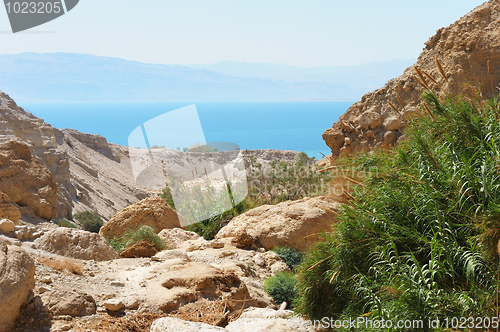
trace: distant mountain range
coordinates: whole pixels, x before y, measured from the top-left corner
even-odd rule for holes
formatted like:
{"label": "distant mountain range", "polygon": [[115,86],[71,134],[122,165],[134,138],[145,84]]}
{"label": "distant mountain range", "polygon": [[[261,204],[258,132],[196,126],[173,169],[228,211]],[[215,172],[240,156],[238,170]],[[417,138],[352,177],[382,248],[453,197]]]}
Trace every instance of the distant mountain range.
{"label": "distant mountain range", "polygon": [[115,58],[73,53],[24,53],[14,55],[0,55],[0,90],[6,92],[19,102],[64,101],[299,101],[324,100],[357,100],[365,93],[379,87],[391,78],[399,75],[409,66],[416,60],[397,60],[357,66],[304,68],[280,64],[241,63],[229,61],[206,65],[187,65],[149,64]]}

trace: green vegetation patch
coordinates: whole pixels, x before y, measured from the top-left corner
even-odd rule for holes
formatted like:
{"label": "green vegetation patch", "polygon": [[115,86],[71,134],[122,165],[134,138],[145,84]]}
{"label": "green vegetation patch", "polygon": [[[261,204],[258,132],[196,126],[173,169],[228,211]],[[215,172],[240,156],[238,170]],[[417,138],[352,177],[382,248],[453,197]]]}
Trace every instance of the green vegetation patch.
{"label": "green vegetation patch", "polygon": [[73,216],[75,220],[77,220],[80,224],[84,230],[91,232],[98,233],[100,229],[103,225],[104,224],[100,216],[96,213],[95,213],[88,211],[83,211],[85,212],[81,212],[77,213]]}
{"label": "green vegetation patch", "polygon": [[476,101],[460,96],[447,96],[442,100],[432,93],[426,93],[423,97],[428,109],[422,108],[421,116],[413,120],[405,132],[407,139],[391,152],[377,151],[342,161],[350,167],[359,170],[376,166],[378,171],[370,172],[362,185],[357,186],[349,203],[343,206],[335,232],[324,236],[324,240],[308,253],[300,267],[298,287],[300,292],[297,310],[311,319],[330,317],[337,319],[364,316],[372,319],[409,320],[423,320],[425,328],[429,326],[429,321],[438,318],[442,321],[456,317],[496,317],[498,308],[495,297],[499,267],[497,244],[500,237],[500,111],[498,98],[488,102]]}
{"label": "green vegetation patch", "polygon": [[276,253],[289,267],[290,269],[294,269],[296,266],[300,265],[303,259],[303,254],[296,250],[296,249],[284,246],[282,247],[276,247],[271,250]]}
{"label": "green vegetation patch", "polygon": [[283,271],[277,273],[273,276],[264,282],[264,290],[274,299],[275,303],[279,305],[283,302],[287,302],[287,304],[292,305],[293,301],[297,296],[297,290],[296,286],[297,282],[296,276],[292,273],[287,271]]}
{"label": "green vegetation patch", "polygon": [[107,238],[108,243],[112,246],[115,251],[119,253],[136,243],[142,241],[146,242],[152,245],[159,251],[167,249],[167,245],[156,233],[152,227],[148,226],[142,226],[134,230],[131,230],[118,237],[112,238]]}

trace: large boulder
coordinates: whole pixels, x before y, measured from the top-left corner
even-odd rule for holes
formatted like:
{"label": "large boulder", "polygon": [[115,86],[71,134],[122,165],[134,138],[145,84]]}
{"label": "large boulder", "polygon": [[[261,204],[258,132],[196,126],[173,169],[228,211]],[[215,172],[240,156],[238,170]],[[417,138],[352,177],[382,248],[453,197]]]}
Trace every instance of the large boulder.
{"label": "large boulder", "polygon": [[22,249],[18,247],[9,245],[0,240],[0,328],[0,332],[7,332],[11,330],[19,314],[20,308],[27,299],[29,294],[33,290],[35,282],[34,278],[35,272],[35,267],[33,259]]}
{"label": "large boulder", "polygon": [[201,236],[194,232],[189,231],[179,228],[173,228],[171,229],[163,229],[158,235],[161,239],[165,241],[166,244],[169,249],[177,249],[183,247],[186,242],[191,242],[202,241],[203,239]]}
{"label": "large boulder", "polygon": [[185,304],[195,302],[201,299],[207,299],[228,298],[238,301],[251,300],[245,283],[234,273],[208,264],[196,262],[189,262],[184,264],[170,267],[168,271],[160,275],[161,285],[166,291],[163,292],[161,301],[159,304],[159,309],[167,313],[177,309]]}
{"label": "large boulder", "polygon": [[162,230],[181,226],[178,216],[175,210],[171,208],[165,200],[160,197],[152,197],[140,201],[130,205],[117,213],[101,228],[99,233],[103,236],[112,238],[117,237],[128,231],[136,229],[144,225],[150,226],[158,233]]}
{"label": "large boulder", "polygon": [[266,205],[255,208],[234,218],[229,224],[222,228],[216,236],[216,239],[232,237],[234,245],[241,247],[261,246],[268,250],[272,249],[277,246],[286,246],[294,248],[300,251],[306,251],[319,237],[321,233],[331,231],[338,207],[341,204],[327,197],[316,197],[314,198],[305,198],[300,200],[283,202],[276,205]]}
{"label": "large boulder", "polygon": [[307,321],[299,317],[292,316],[293,312],[285,310],[277,310],[266,308],[257,308],[253,307],[245,310],[238,319],[230,323],[226,326],[226,330],[230,332],[252,331],[253,332],[279,332],[284,331],[293,332],[312,332],[317,331],[312,325],[310,321]]}
{"label": "large boulder", "polygon": [[[33,156],[28,145],[22,141],[12,140],[0,144],[0,192],[7,194],[11,201],[16,203],[23,208],[23,212],[29,214],[33,214],[42,218],[49,220],[56,216],[56,208],[57,186],[51,174],[47,168],[41,164],[37,157]],[[5,202],[5,196],[1,200]]]}
{"label": "large boulder", "polygon": [[157,320],[153,323],[150,329],[151,332],[208,332],[227,331],[223,328],[209,325],[204,323],[187,321],[182,320],[177,318],[169,317],[165,317]]}
{"label": "large boulder", "polygon": [[1,219],[0,222],[0,233],[4,233],[8,234],[9,233],[13,233],[15,230],[15,224],[11,220],[5,219]]}
{"label": "large boulder", "polygon": [[78,291],[73,291],[73,292],[62,290],[51,290],[41,294],[41,298],[44,304],[48,309],[51,314],[55,316],[66,315],[73,316],[71,317],[92,315],[96,313],[96,304],[94,298],[89,294]]}
{"label": "large boulder", "polygon": [[77,259],[102,261],[115,259],[119,258],[119,256],[103,237],[98,234],[64,227],[60,227],[45,234],[40,238],[35,241],[37,248],[63,256],[75,258]]}

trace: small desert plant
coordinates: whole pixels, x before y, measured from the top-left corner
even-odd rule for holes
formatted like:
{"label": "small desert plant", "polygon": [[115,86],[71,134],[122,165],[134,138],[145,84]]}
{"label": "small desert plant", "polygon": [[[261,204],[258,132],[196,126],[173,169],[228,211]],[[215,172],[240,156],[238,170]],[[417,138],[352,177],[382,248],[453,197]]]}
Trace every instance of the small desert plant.
{"label": "small desert plant", "polygon": [[280,304],[286,301],[289,306],[293,302],[297,295],[297,291],[296,287],[297,281],[296,277],[294,274],[287,271],[283,271],[277,273],[273,276],[264,282],[264,289],[274,300],[276,304]]}
{"label": "small desert plant", "polygon": [[55,221],[55,223],[61,227],[74,228],[76,228],[76,225],[69,220],[65,218],[60,218]]}
{"label": "small desert plant", "polygon": [[301,264],[303,258],[303,254],[296,250],[296,249],[285,246],[281,247],[275,247],[272,251],[274,252],[292,269],[297,266]]}
{"label": "small desert plant", "polygon": [[95,213],[88,211],[83,211],[85,212],[81,212],[74,214],[74,219],[78,221],[81,225],[84,230],[96,233],[98,233],[100,229],[103,225],[103,222],[100,216],[96,213]]}
{"label": "small desert plant", "polygon": [[129,231],[122,235],[118,237],[112,238],[108,238],[108,243],[112,246],[115,251],[119,253],[136,243],[142,241],[146,242],[152,245],[159,251],[165,250],[167,247],[165,243],[156,233],[152,227],[144,225],[134,230]]}

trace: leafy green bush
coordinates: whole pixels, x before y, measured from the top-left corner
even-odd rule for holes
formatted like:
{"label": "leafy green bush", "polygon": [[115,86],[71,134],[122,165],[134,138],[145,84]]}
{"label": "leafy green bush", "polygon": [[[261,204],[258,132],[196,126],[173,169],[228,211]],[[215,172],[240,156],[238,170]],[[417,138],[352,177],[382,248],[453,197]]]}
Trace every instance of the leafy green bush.
{"label": "leafy green bush", "polygon": [[100,229],[103,225],[103,222],[100,216],[96,213],[94,213],[89,211],[85,211],[83,212],[79,212],[74,215],[74,219],[78,221],[81,225],[84,230],[91,232],[98,233]]}
{"label": "leafy green bush", "polygon": [[287,271],[283,271],[277,273],[273,276],[264,282],[264,289],[274,300],[276,304],[280,304],[283,302],[287,302],[287,304],[292,305],[293,301],[297,296],[297,291],[296,287],[297,281],[296,277],[294,274]]}
{"label": "leafy green bush", "polygon": [[60,218],[56,220],[55,223],[61,227],[74,228],[76,228],[76,225],[66,218]]}
{"label": "leafy green bush", "polygon": [[298,287],[301,295],[298,301],[298,311],[312,319],[327,317],[357,317],[365,315],[375,319],[419,319],[425,322],[437,318],[466,317],[495,317],[497,277],[499,264],[496,248],[500,235],[500,109],[498,98],[490,102],[471,101],[459,96],[440,100],[434,93],[425,93],[424,99],[430,109],[422,111],[430,115],[415,119],[405,133],[407,140],[392,152],[374,152],[346,161],[352,168],[378,167],[378,172],[370,172],[363,184],[357,187],[349,204],[343,206],[335,233],[324,235],[324,240],[308,253],[300,268]]}
{"label": "leafy green bush", "polygon": [[107,238],[108,243],[112,246],[115,251],[119,253],[125,249],[140,241],[144,241],[152,245],[159,251],[167,249],[165,242],[158,236],[152,227],[148,226],[142,226],[134,230],[129,231],[118,237],[112,238]]}
{"label": "leafy green bush", "polygon": [[296,249],[285,246],[281,247],[276,247],[271,250],[274,252],[292,269],[299,265],[302,261],[303,257],[303,254],[296,250]]}

